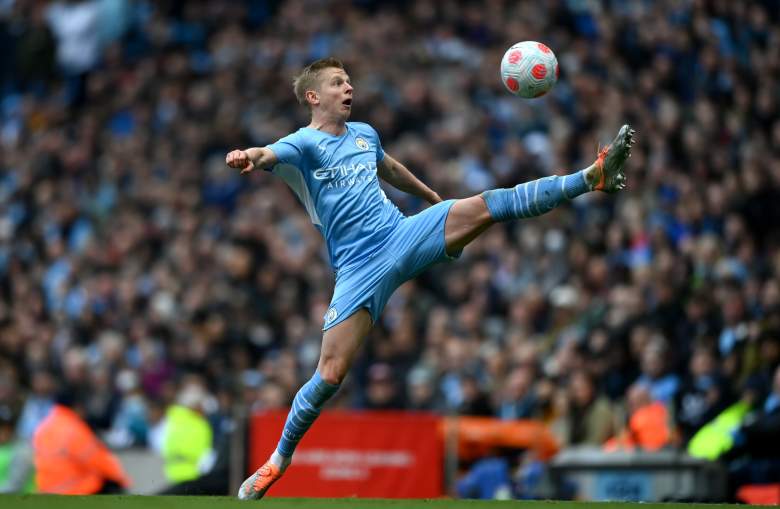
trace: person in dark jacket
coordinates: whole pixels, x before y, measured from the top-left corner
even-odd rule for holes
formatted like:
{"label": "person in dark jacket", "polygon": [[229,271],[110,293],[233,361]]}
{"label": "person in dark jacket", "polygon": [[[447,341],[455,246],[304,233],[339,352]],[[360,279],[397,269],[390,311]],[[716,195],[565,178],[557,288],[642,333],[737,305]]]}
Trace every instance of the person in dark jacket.
{"label": "person in dark jacket", "polygon": [[674,400],[675,417],[676,423],[680,431],[683,442],[687,443],[699,429],[718,415],[725,407],[728,401],[727,396],[728,389],[725,380],[721,374],[713,351],[704,347],[695,348],[689,364],[689,372]]}
{"label": "person in dark jacket", "polygon": [[729,466],[729,482],[732,494],[741,486],[747,484],[780,483],[780,366],[774,372],[771,391],[757,411],[747,416],[734,436],[734,446],[724,457]]}

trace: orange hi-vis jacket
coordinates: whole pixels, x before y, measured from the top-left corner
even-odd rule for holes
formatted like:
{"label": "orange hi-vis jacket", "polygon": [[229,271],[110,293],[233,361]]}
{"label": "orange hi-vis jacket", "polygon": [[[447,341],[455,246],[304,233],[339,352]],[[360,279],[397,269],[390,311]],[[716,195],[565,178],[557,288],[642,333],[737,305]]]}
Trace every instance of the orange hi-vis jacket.
{"label": "orange hi-vis jacket", "polygon": [[99,492],[106,480],[111,480],[124,487],[130,486],[130,481],[119,461],[98,438],[84,421],[74,412],[65,406],[55,405],[36,430],[33,437],[33,448],[38,490],[42,493],[63,494],[93,494]]}
{"label": "orange hi-vis jacket", "polygon": [[633,450],[637,448],[649,451],[657,451],[672,443],[674,437],[669,424],[669,414],[664,404],[657,401],[637,409],[630,417],[628,428],[625,432],[608,440],[604,445],[605,451],[626,450]]}

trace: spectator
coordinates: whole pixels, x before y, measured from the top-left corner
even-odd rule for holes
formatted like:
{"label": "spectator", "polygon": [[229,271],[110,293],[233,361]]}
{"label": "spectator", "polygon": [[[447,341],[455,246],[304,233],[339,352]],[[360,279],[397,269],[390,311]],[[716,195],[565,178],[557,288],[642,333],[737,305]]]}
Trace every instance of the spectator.
{"label": "spectator", "polygon": [[118,493],[128,488],[131,482],[119,461],[106,447],[91,430],[83,418],[85,410],[80,404],[70,407],[74,402],[73,391],[58,396],[57,402],[35,432],[33,439],[33,451],[38,490],[42,493],[85,495],[100,493]]}
{"label": "spectator", "polygon": [[502,419],[526,419],[534,417],[537,409],[537,404],[533,386],[534,372],[529,366],[522,366],[514,369],[508,376],[498,408],[498,416]]}
{"label": "spectator", "polygon": [[656,337],[648,345],[644,347],[641,353],[641,374],[635,383],[647,388],[653,400],[659,401],[666,405],[672,404],[679,387],[679,379],[676,374],[668,372],[668,354],[665,340],[660,337]]}
{"label": "spectator", "polygon": [[742,357],[743,362],[742,369],[745,373],[745,386],[756,391],[756,397],[760,400],[767,397],[773,385],[775,371],[780,364],[780,330],[769,329],[764,331],[758,336],[757,341],[752,341],[747,346]]}
{"label": "spectator", "polygon": [[0,494],[17,493],[31,493],[35,491],[35,479],[33,466],[32,453],[27,443],[16,438],[15,431],[16,420],[13,409],[6,405],[0,405]]}
{"label": "spectator", "polygon": [[514,484],[513,477],[521,455],[519,451],[509,449],[475,462],[466,474],[456,482],[456,491],[459,498],[484,499],[508,499],[513,498]]}
{"label": "spectator", "polygon": [[432,370],[424,366],[420,365],[413,368],[409,373],[407,377],[407,398],[409,410],[432,411],[438,409],[440,405],[437,394],[435,390],[435,380]]}
{"label": "spectator", "polygon": [[165,414],[165,421],[162,442],[162,453],[166,478],[174,485],[194,480],[211,469],[214,461],[213,439],[213,431],[205,417],[205,407],[209,396],[198,377],[191,377],[184,382],[178,394],[176,403],[168,407]]}
{"label": "spectator", "polygon": [[47,9],[46,16],[49,27],[57,41],[57,61],[63,73],[67,78],[67,87],[68,99],[71,104],[80,104],[85,98],[87,73],[97,65],[101,55],[101,33],[100,4],[98,0],[65,0],[52,3]]}
{"label": "spectator", "polygon": [[366,408],[376,410],[391,409],[400,407],[400,396],[398,388],[393,376],[392,368],[388,364],[382,363],[378,363],[371,366],[368,371],[368,386],[366,390]]}
{"label": "spectator", "polygon": [[147,436],[149,427],[147,404],[141,389],[137,373],[130,370],[122,370],[117,375],[117,385],[122,394],[121,400],[118,404],[119,408],[113,418],[110,430],[106,436],[107,441],[113,448],[121,448],[147,445],[148,440]]}
{"label": "spectator", "polygon": [[49,414],[51,409],[54,404],[54,395],[56,390],[54,377],[48,371],[37,371],[32,374],[32,391],[26,400],[18,423],[18,427],[17,431],[20,437],[25,440],[31,440],[34,433],[38,426]]}
{"label": "spectator", "polygon": [[690,361],[689,375],[683,383],[680,391],[675,398],[674,413],[677,424],[681,433],[681,441],[686,444],[698,430],[722,411],[729,400],[728,389],[719,373],[716,359],[712,351],[706,347],[697,347],[694,351]]}
{"label": "spectator", "polygon": [[57,39],[57,59],[59,64],[68,74],[75,75],[81,74],[94,68],[100,57],[101,44],[100,37],[100,6],[97,0],[68,0],[54,2],[48,7],[47,18],[51,29]]}
{"label": "spectator", "polygon": [[724,458],[731,460],[729,466],[731,493],[735,493],[738,487],[745,484],[755,484],[776,482],[780,475],[780,449],[778,445],[780,437],[780,368],[777,368],[774,374],[771,391],[756,412],[749,414],[735,433],[734,438],[734,445]]}
{"label": "spectator", "polygon": [[669,415],[666,407],[659,401],[654,401],[647,387],[636,383],[629,391],[627,398],[628,422],[625,430],[605,443],[605,450],[610,451],[623,449],[630,450],[639,449],[649,451],[655,451],[672,444],[672,433],[669,426]]}
{"label": "spectator", "polygon": [[500,448],[494,454],[475,462],[466,474],[457,481],[456,486],[457,495],[461,498],[484,499],[537,499],[544,474],[544,467],[541,461],[529,450],[525,451],[508,448]]}
{"label": "spectator", "polygon": [[616,433],[615,420],[616,411],[604,396],[599,396],[591,378],[587,372],[581,370],[572,374],[568,380],[566,413],[562,417],[562,429],[561,434],[565,445],[587,445],[599,447]]}
{"label": "spectator", "polygon": [[466,373],[461,379],[461,386],[462,402],[457,413],[462,415],[481,416],[491,416],[495,414],[488,396],[482,389],[477,375],[472,373]]}
{"label": "spectator", "polygon": [[[193,371],[202,374],[208,391],[227,390],[250,409],[285,406],[317,360],[321,327],[333,282],[322,241],[285,185],[262,175],[240,178],[220,164],[227,147],[267,144],[305,122],[285,79],[306,62],[331,53],[344,59],[356,90],[353,118],[375,124],[385,148],[446,199],[460,197],[492,182],[501,187],[585,164],[620,122],[629,119],[641,135],[632,157],[628,192],[614,197],[587,196],[534,221],[494,226],[466,250],[456,265],[438,266],[398,292],[368,338],[363,367],[387,362],[399,378],[390,407],[467,412],[474,385],[463,376],[474,372],[496,415],[552,419],[568,405],[550,404],[570,390],[569,376],[585,368],[592,377],[595,403],[605,396],[621,407],[637,378],[672,410],[701,397],[692,366],[700,344],[713,350],[714,373],[735,393],[761,388],[763,402],[780,358],[774,331],[780,329],[780,207],[778,98],[780,19],[774,2],[639,2],[628,8],[599,9],[599,2],[487,2],[477,27],[452,21],[472,18],[470,3],[420,0],[413,10],[394,2],[359,2],[350,9],[350,23],[337,23],[336,3],[326,0],[314,25],[300,23],[304,0],[275,3],[218,0],[194,3],[57,1],[4,3],[0,15],[0,41],[8,56],[0,61],[0,399],[24,405],[17,430],[28,441],[51,405],[53,387],[101,382],[95,394],[78,393],[100,433],[141,423],[141,400],[148,404],[149,443],[160,443],[160,412],[176,400],[177,382]],[[495,76],[498,60],[520,32],[545,40],[560,60],[561,80],[546,98],[525,102],[509,95]],[[421,210],[420,200],[387,189],[388,195],[406,214]],[[371,384],[352,384],[349,401],[364,406]],[[128,14],[95,24],[96,4]],[[128,394],[122,372],[134,373],[139,385]],[[64,17],[52,20],[50,8],[63,8]],[[411,366],[425,366],[422,377]]]}
{"label": "spectator", "polygon": [[[219,403],[214,402],[218,408],[211,408],[209,412],[209,419],[213,433],[213,446],[209,454],[202,458],[198,465],[198,475],[191,479],[173,484],[162,491],[160,495],[228,495],[230,489],[231,447],[233,442],[232,435],[236,427],[232,417],[228,415],[232,405],[230,399],[223,393],[219,393]],[[195,434],[189,434],[192,430],[186,429],[187,437],[196,439]],[[206,403],[203,407],[210,407],[212,403]],[[182,395],[182,402],[187,397]],[[185,387],[184,391],[190,390]]]}

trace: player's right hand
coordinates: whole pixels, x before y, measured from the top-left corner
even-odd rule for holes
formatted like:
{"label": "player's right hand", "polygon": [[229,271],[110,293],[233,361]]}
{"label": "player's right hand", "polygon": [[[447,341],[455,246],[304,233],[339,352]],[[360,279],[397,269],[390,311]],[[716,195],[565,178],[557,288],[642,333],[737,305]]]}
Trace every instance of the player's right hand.
{"label": "player's right hand", "polygon": [[250,172],[256,167],[245,150],[232,150],[226,157],[226,163],[229,167],[241,169],[241,174]]}

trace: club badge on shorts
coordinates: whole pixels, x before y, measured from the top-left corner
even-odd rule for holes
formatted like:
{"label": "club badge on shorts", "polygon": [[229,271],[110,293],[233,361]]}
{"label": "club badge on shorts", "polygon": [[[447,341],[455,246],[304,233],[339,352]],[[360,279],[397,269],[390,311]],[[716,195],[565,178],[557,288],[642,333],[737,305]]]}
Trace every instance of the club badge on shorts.
{"label": "club badge on shorts", "polygon": [[355,141],[357,146],[362,150],[366,151],[370,149],[369,143],[365,139],[361,137],[357,137]]}
{"label": "club badge on shorts", "polygon": [[326,325],[331,323],[337,318],[338,314],[337,310],[336,309],[332,307],[327,312],[325,316],[325,323]]}

